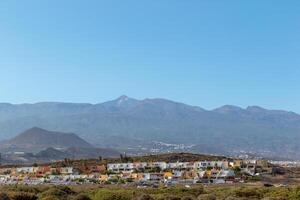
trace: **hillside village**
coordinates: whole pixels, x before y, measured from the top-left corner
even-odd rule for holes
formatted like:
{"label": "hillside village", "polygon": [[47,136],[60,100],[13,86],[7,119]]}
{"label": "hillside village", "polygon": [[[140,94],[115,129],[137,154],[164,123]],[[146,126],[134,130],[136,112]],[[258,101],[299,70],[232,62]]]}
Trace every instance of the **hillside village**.
{"label": "hillside village", "polygon": [[183,162],[179,161],[175,162],[115,162],[103,164],[96,164],[87,163],[83,161],[71,162],[67,160],[59,164],[52,164],[17,167],[7,167],[3,166],[0,170],[0,184],[10,185],[13,184],[26,184],[30,185],[43,184],[67,185],[86,184],[133,184],[139,187],[156,186],[160,184],[164,184],[168,186],[179,184],[189,185],[199,183],[228,183],[243,182],[249,178],[254,180],[253,177],[259,177],[259,174],[265,172],[271,173],[272,169],[267,161],[261,160],[231,160],[227,160],[209,161],[210,160]]}

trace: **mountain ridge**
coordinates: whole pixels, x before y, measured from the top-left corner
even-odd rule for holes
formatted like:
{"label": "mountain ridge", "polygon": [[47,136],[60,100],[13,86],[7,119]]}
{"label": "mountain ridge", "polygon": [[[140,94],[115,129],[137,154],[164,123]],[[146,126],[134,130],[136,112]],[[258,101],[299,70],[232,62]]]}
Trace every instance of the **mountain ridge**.
{"label": "mountain ridge", "polygon": [[[165,143],[191,145],[196,146],[189,150],[196,152],[227,154],[237,154],[241,152],[253,152],[269,156],[278,155],[285,157],[300,158],[300,134],[300,117],[297,113],[280,110],[271,110],[255,106],[244,108],[227,105],[211,110],[206,110],[197,106],[193,106],[165,99],[155,98],[139,100],[123,95],[117,99],[98,104],[54,103],[29,104],[18,106],[0,106],[0,139],[7,139],[22,131],[34,126],[61,132],[72,132],[91,143],[100,147],[110,148],[115,146],[116,138],[125,138],[117,144],[123,149],[138,148],[139,144],[148,144],[152,141],[159,141]],[[134,143],[129,141],[139,141]]]}
{"label": "mountain ridge", "polygon": [[5,102],[0,103],[0,109],[2,105],[3,106],[28,106],[49,105],[60,105],[62,104],[67,105],[96,106],[97,106],[112,102],[118,102],[118,101],[126,99],[130,101],[142,102],[153,101],[158,101],[156,100],[171,102],[179,104],[181,104],[193,107],[199,108],[205,111],[212,111],[225,107],[229,106],[230,107],[234,107],[238,108],[242,110],[250,110],[255,108],[264,110],[269,111],[287,112],[296,114],[300,116],[300,113],[298,113],[294,111],[288,111],[281,109],[272,109],[266,108],[256,105],[251,105],[244,107],[234,105],[230,104],[226,104],[222,106],[216,108],[208,109],[198,106],[193,106],[183,102],[179,102],[171,100],[164,98],[145,98],[140,100],[130,97],[126,95],[122,95],[115,99],[97,103],[81,103],[54,101],[45,101],[29,103],[15,103],[17,104]]}

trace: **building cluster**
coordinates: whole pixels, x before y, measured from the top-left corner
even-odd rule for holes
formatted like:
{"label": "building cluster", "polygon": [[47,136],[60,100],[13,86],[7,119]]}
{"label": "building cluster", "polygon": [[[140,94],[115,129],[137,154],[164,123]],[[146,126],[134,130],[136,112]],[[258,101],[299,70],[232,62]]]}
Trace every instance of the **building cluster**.
{"label": "building cluster", "polygon": [[61,167],[51,167],[51,165],[23,167],[6,167],[0,168],[0,184],[82,184],[86,183],[103,184],[138,184],[142,185],[153,184],[163,184],[167,185],[182,184],[209,183],[232,183],[241,180],[237,173],[246,173],[253,176],[257,174],[261,167],[268,164],[262,161],[256,161],[234,160],[230,161],[226,160],[220,161],[208,161],[186,162],[174,162],[170,163],[166,162],[142,162],[120,163],[98,164],[88,164],[84,163],[81,165]]}

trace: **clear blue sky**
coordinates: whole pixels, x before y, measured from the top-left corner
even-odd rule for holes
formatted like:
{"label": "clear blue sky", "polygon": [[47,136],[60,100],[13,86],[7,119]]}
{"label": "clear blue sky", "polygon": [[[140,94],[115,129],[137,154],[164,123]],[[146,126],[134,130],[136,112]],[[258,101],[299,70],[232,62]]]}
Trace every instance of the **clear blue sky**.
{"label": "clear blue sky", "polygon": [[119,0],[96,1],[88,0],[29,0],[25,1],[15,0],[1,0],[0,5],[0,102],[23,103],[46,101],[85,102],[95,103],[113,99],[123,94],[139,99],[157,97],[166,98],[210,109],[226,104],[232,104],[244,107],[250,105],[259,105],[267,108],[291,110],[300,113],[300,0],[253,0],[249,1],[237,0]]}

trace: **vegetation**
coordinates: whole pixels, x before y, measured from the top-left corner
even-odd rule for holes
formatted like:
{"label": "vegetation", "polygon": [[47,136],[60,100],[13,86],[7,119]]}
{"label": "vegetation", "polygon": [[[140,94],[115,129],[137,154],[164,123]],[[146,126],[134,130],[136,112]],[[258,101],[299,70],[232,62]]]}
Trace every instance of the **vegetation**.
{"label": "vegetation", "polygon": [[131,187],[125,188],[117,187],[115,186],[100,188],[93,186],[74,186],[70,187],[64,186],[48,186],[44,185],[38,186],[23,186],[18,185],[14,186],[4,186],[0,187],[0,200],[247,200],[268,200],[296,200],[300,199],[300,187],[296,186],[284,187],[278,187],[250,186],[252,185],[243,186],[213,185],[204,187],[200,185],[191,188],[177,187],[166,188],[162,187],[157,189],[149,188],[139,189]]}

